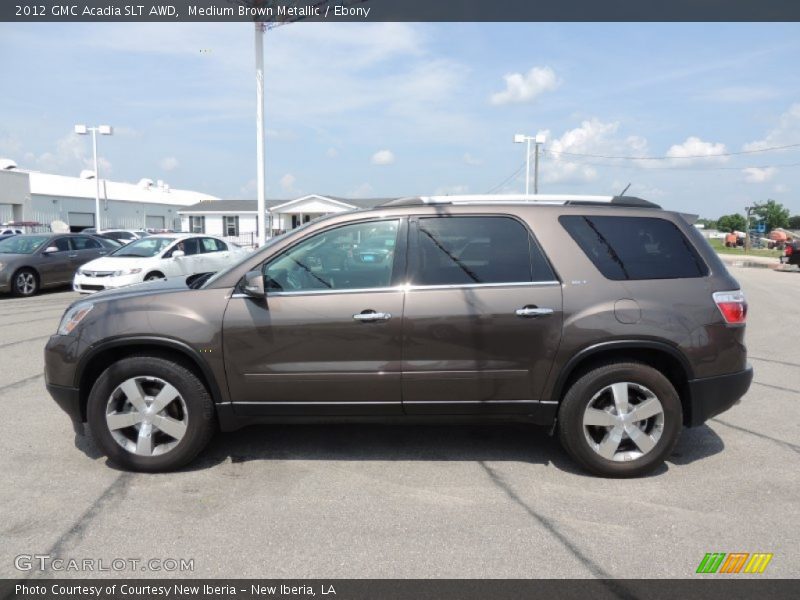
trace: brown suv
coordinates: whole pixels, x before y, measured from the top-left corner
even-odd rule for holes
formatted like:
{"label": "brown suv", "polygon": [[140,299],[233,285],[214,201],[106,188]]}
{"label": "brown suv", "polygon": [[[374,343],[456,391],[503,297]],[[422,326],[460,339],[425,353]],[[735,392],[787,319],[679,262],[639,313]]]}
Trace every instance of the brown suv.
{"label": "brown suv", "polygon": [[47,389],[81,431],[86,420],[103,451],[118,465],[141,471],[173,470],[189,462],[204,448],[216,427],[229,431],[248,424],[325,417],[332,421],[368,417],[509,418],[553,426],[571,457],[596,475],[624,477],[650,472],[670,454],[683,425],[694,426],[730,407],[745,394],[753,377],[743,342],[747,305],[737,283],[687,217],[633,197],[460,197],[403,199],[374,209],[339,214],[318,220],[277,239],[226,270],[210,276],[164,280],[101,293],[72,304],[45,350]]}

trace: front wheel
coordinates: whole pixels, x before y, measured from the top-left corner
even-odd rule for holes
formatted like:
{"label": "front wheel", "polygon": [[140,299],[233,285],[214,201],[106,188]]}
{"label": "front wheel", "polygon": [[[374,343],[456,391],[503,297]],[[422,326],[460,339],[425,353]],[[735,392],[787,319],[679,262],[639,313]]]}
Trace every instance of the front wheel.
{"label": "front wheel", "polygon": [[114,363],[104,371],[93,386],[88,399],[88,421],[92,434],[107,457],[122,467],[133,471],[160,472],[178,469],[192,460],[206,446],[214,431],[214,405],[208,391],[195,374],[181,365],[159,357],[133,356]]}
{"label": "front wheel", "polygon": [[39,281],[36,272],[28,268],[20,270],[14,274],[12,284],[12,291],[15,296],[23,297],[32,296],[36,294],[39,288]]}
{"label": "front wheel", "polygon": [[636,477],[653,471],[669,456],[678,438],[682,425],[682,411],[680,399],[674,387],[662,373],[648,365],[632,362],[606,364],[585,373],[569,388],[560,407],[558,427],[560,441],[567,451],[579,464],[592,473],[605,477]]}

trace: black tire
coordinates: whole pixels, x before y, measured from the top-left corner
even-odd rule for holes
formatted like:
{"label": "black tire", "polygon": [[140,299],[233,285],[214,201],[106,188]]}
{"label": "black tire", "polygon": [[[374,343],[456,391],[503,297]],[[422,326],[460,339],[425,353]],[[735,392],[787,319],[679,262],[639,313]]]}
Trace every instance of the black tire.
{"label": "black tire", "polygon": [[[637,477],[651,472],[658,468],[671,453],[682,429],[682,410],[680,398],[670,381],[659,371],[645,364],[625,361],[601,365],[583,374],[569,388],[560,406],[558,421],[558,431],[560,442],[572,458],[589,472],[603,477],[622,478]],[[585,412],[595,395],[611,384],[627,382],[646,388],[654,394],[660,402],[663,410],[663,427],[660,438],[652,449],[635,459],[622,462],[605,458],[593,449],[584,431],[583,420]],[[633,444],[629,439],[623,443]]]}
{"label": "black tire", "polygon": [[[96,381],[89,395],[87,409],[88,422],[92,435],[106,456],[114,463],[127,470],[147,472],[162,472],[176,470],[189,463],[206,447],[216,428],[214,403],[207,389],[195,374],[181,365],[163,358],[148,356],[134,356],[120,360],[108,367]],[[183,436],[174,447],[159,455],[141,456],[123,448],[113,437],[106,421],[106,410],[109,399],[117,387],[127,380],[136,377],[155,377],[168,383],[176,389],[185,404],[186,427]]]}
{"label": "black tire", "polygon": [[[12,295],[19,297],[29,297],[37,294],[40,287],[40,282],[38,274],[35,270],[28,268],[23,268],[15,272],[12,279]],[[25,280],[23,283],[23,277]]]}
{"label": "black tire", "polygon": [[165,277],[162,273],[158,272],[150,272],[152,273],[148,273],[144,279],[144,281],[152,281],[160,279],[164,279]]}

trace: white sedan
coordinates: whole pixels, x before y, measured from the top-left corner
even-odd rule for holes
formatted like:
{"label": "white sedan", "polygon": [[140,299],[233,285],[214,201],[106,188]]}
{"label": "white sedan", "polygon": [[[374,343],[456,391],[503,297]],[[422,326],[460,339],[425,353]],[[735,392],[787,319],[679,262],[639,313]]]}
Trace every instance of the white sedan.
{"label": "white sedan", "polygon": [[213,236],[184,234],[159,234],[136,240],[118,249],[109,255],[84,264],[76,273],[72,288],[79,293],[89,293],[167,277],[184,276],[221,270],[248,253],[245,249]]}

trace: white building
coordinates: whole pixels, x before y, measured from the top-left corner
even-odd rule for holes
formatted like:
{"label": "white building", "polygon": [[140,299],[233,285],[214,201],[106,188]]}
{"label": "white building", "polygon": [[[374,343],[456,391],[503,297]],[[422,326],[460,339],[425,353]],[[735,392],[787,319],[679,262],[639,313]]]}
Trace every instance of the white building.
{"label": "white building", "polygon": [[[48,225],[57,220],[67,223],[72,231],[95,226],[95,185],[94,174],[90,171],[84,171],[79,178],[19,169],[13,161],[0,159],[0,223],[27,221]],[[157,230],[182,228],[178,210],[205,200],[217,200],[214,196],[192,191],[171,189],[168,185],[145,178],[134,184],[100,179],[101,218],[99,228],[150,229]]]}
{"label": "white building", "polygon": [[[197,233],[205,233],[233,239],[244,245],[257,244],[257,200],[210,200],[201,202],[178,211],[181,218],[181,230]],[[269,236],[276,235],[297,227],[313,219],[324,215],[362,208],[371,208],[392,199],[386,198],[351,199],[312,194],[289,200],[266,200],[267,211],[265,217]]]}

